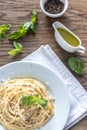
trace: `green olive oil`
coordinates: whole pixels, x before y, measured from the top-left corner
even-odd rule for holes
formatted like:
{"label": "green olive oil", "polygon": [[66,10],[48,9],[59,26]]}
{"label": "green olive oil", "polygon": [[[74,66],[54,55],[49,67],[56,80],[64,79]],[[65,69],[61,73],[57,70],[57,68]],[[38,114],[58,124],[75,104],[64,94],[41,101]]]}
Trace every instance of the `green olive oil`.
{"label": "green olive oil", "polygon": [[76,47],[77,46],[80,44],[78,40],[75,36],[65,29],[61,28],[57,28],[57,30],[65,41],[72,46]]}

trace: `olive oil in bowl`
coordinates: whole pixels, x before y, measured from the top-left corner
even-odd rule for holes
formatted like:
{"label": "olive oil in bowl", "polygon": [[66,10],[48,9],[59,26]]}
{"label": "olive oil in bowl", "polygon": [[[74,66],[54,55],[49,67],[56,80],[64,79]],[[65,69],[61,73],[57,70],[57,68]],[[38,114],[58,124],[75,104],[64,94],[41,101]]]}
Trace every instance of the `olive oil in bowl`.
{"label": "olive oil in bowl", "polygon": [[68,31],[66,29],[62,28],[57,28],[58,31],[62,37],[69,45],[74,46],[74,47],[79,46],[80,43],[79,42],[77,38]]}

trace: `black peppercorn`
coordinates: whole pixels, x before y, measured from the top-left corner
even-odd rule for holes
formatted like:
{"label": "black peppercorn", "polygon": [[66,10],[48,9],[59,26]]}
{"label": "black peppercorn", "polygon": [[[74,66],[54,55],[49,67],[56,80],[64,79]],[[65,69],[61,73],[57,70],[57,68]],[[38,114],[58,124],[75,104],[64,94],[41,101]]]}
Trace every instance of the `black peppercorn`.
{"label": "black peppercorn", "polygon": [[44,8],[48,13],[55,14],[59,13],[63,10],[64,6],[63,2],[62,2],[59,0],[47,0],[45,3]]}

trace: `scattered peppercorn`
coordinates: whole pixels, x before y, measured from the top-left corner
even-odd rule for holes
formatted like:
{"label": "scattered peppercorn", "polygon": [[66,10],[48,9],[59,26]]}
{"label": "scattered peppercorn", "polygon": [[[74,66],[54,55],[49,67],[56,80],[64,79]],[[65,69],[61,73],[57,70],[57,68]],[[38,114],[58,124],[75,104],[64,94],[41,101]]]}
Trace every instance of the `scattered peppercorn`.
{"label": "scattered peppercorn", "polygon": [[48,13],[55,14],[62,12],[62,11],[64,7],[63,1],[62,3],[60,0],[47,0],[45,3],[44,8]]}

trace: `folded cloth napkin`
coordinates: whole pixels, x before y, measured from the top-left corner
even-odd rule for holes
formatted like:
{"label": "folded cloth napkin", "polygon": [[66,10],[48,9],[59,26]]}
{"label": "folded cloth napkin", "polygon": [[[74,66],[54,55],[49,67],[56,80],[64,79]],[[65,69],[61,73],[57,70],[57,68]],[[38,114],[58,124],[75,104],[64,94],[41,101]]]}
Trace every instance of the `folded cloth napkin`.
{"label": "folded cloth napkin", "polygon": [[86,116],[87,116],[87,93],[86,91],[82,86],[72,74],[66,67],[59,58],[53,51],[50,47],[49,45],[45,45],[47,46],[42,46],[37,50],[23,59],[23,60],[32,61],[36,63],[39,63],[50,68],[52,70],[57,74],[59,75],[60,74],[66,84],[67,89],[70,97],[71,105],[70,114],[68,120],[64,129],[65,130],[67,130]]}

